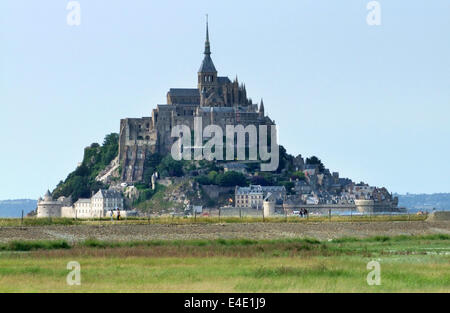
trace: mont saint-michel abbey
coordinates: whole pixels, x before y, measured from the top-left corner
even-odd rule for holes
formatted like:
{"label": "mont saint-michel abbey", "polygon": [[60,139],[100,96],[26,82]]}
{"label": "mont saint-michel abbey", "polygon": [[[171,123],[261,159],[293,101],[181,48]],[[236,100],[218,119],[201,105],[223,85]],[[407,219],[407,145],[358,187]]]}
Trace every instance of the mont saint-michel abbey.
{"label": "mont saint-michel abbey", "polygon": [[192,131],[195,117],[201,117],[203,128],[211,124],[215,124],[225,129],[225,125],[262,125],[274,125],[274,121],[265,115],[263,100],[259,105],[253,103],[247,96],[245,85],[239,83],[237,77],[233,81],[225,76],[219,76],[211,56],[208,23],[206,23],[206,37],[203,60],[197,74],[197,88],[171,88],[167,94],[167,104],[159,104],[152,112],[151,117],[121,119],[120,126],[119,157],[122,168],[122,181],[133,182],[142,180],[145,157],[150,153],[168,154],[175,139],[171,137],[172,126],[180,125],[188,125]]}

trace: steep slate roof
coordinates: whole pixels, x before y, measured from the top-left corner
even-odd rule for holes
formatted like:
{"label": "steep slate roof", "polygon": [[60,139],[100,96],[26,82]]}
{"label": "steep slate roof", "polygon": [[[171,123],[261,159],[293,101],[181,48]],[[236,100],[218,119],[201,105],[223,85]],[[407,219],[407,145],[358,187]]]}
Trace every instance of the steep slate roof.
{"label": "steep slate roof", "polygon": [[270,193],[277,192],[285,192],[286,190],[284,186],[265,186],[255,185],[251,185],[248,187],[237,187],[237,192],[240,194],[258,193],[265,192],[272,192]]}
{"label": "steep slate roof", "polygon": [[78,203],[90,203],[91,201],[90,199],[86,198],[80,198],[75,202]]}
{"label": "steep slate roof", "polygon": [[202,62],[202,63],[198,72],[201,73],[216,73],[217,71],[210,56],[211,55],[206,54]]}
{"label": "steep slate roof", "polygon": [[241,195],[244,194],[261,194],[263,193],[263,189],[258,185],[252,185],[248,187],[237,187],[236,193]]}
{"label": "steep slate roof", "polygon": [[199,110],[205,112],[203,113],[208,113],[212,111],[214,112],[231,113],[235,112],[235,109],[232,107],[199,107]]}
{"label": "steep slate roof", "polygon": [[262,186],[262,189],[266,192],[285,192],[286,190],[284,186]]}
{"label": "steep slate roof", "polygon": [[122,197],[121,193],[115,190],[109,190],[101,189],[92,197],[97,198],[122,198]]}
{"label": "steep slate roof", "polygon": [[44,200],[49,201],[49,200],[53,200],[52,197],[52,196],[49,190],[48,189],[44,196]]}
{"label": "steep slate roof", "polygon": [[273,202],[276,200],[272,193],[269,192],[264,199],[264,201]]}
{"label": "steep slate roof", "polygon": [[223,84],[227,84],[231,83],[231,80],[227,77],[217,77],[218,82],[221,86]]}
{"label": "steep slate roof", "polygon": [[196,88],[171,88],[169,91],[169,93],[173,96],[200,96],[199,90]]}

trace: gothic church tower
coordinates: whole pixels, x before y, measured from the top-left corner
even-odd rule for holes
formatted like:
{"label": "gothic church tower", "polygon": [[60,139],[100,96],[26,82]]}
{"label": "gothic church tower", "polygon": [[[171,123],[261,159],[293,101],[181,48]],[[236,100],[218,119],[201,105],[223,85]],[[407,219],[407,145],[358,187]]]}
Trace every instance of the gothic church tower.
{"label": "gothic church tower", "polygon": [[211,58],[211,52],[209,39],[208,20],[207,18],[206,27],[206,37],[204,54],[204,58],[202,62],[201,66],[198,72],[198,87],[201,97],[203,101],[201,101],[201,105],[203,105],[205,99],[211,94],[216,92],[218,84],[217,83],[217,71]]}

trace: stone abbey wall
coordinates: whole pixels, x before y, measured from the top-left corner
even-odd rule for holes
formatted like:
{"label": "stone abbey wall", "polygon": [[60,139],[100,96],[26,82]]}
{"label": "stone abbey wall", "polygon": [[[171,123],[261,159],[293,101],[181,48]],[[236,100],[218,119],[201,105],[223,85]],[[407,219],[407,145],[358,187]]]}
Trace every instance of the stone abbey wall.
{"label": "stone abbey wall", "polygon": [[173,142],[177,139],[171,137],[171,129],[177,125],[186,125],[193,131],[195,117],[202,117],[202,129],[211,124],[220,126],[225,133],[225,125],[256,125],[274,125],[273,121],[264,115],[264,106],[262,100],[259,107],[248,98],[245,85],[239,83],[237,77],[233,82],[227,77],[219,77],[211,57],[211,51],[208,28],[205,44],[204,57],[197,75],[197,88],[171,88],[167,94],[167,104],[159,105],[152,111],[152,117],[122,119],[120,123],[119,160],[122,167],[121,181],[134,182],[142,180],[144,161],[146,156],[150,153],[159,153],[163,155],[170,153]]}

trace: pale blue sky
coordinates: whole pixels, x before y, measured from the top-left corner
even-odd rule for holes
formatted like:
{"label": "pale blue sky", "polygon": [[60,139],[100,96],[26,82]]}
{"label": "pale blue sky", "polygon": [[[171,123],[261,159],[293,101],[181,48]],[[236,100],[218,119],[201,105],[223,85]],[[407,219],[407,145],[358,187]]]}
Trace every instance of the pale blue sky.
{"label": "pale blue sky", "polygon": [[66,24],[66,0],[48,1],[2,0],[0,4],[1,67],[0,100],[1,185],[0,199],[37,197],[66,177],[82,158],[83,148],[93,142],[101,142],[105,134],[119,131],[120,118],[149,116],[156,104],[165,102],[166,93],[170,87],[195,87],[197,71],[202,59],[205,14],[209,13],[212,56],[220,75],[234,77],[246,83],[248,93],[255,101],[264,98],[266,110],[279,126],[280,140],[291,154],[318,155],[328,168],[354,180],[385,187],[394,192],[450,192],[450,0],[423,1],[381,0],[382,26],[367,26],[366,0],[330,1],[148,1],[81,0],[81,26],[71,27]]}

